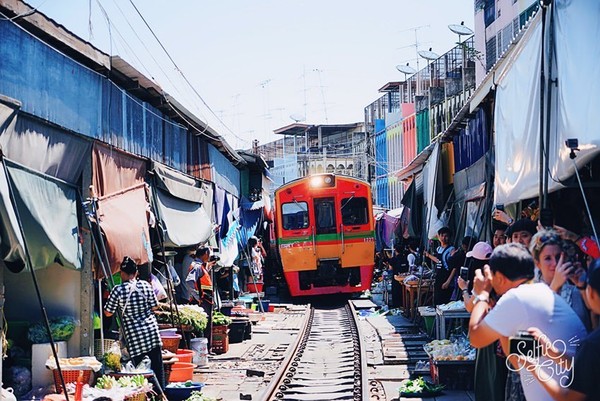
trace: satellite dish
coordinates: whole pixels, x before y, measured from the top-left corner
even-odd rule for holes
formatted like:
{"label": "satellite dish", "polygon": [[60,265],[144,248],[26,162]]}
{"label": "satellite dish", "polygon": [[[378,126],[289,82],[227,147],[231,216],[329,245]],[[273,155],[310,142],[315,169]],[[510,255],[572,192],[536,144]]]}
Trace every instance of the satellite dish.
{"label": "satellite dish", "polygon": [[418,51],[418,55],[423,58],[429,60],[435,60],[439,58],[440,56],[431,50],[431,47],[430,50],[424,50]]}
{"label": "satellite dish", "polygon": [[417,72],[414,68],[410,67],[407,63],[407,65],[397,65],[396,68],[399,72],[406,74],[414,74]]}
{"label": "satellite dish", "polygon": [[305,117],[303,115],[297,114],[293,114],[289,116],[290,118],[291,119],[297,123],[305,120]]}
{"label": "satellite dish", "polygon": [[470,35],[474,34],[473,30],[464,25],[460,24],[452,24],[447,26],[449,29],[456,34],[461,35]]}

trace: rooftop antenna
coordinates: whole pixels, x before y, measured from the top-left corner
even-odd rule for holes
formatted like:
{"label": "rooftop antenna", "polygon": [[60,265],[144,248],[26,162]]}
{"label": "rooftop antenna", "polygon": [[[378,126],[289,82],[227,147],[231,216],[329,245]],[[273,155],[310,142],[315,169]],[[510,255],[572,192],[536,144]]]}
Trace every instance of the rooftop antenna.
{"label": "rooftop antenna", "polygon": [[412,99],[411,92],[411,84],[407,82],[407,76],[415,74],[417,72],[414,68],[410,67],[409,63],[407,61],[406,65],[396,65],[396,69],[400,72],[404,74],[405,81],[403,81],[407,84],[408,88],[408,102],[410,103]]}
{"label": "rooftop antenna", "polygon": [[465,73],[466,51],[465,46],[462,42],[462,35],[469,35],[469,36],[474,34],[473,30],[464,25],[464,20],[459,24],[454,24],[448,25],[448,28],[459,37],[458,42],[459,46],[461,46],[461,77],[462,93],[462,97],[463,105],[466,100],[465,95]]}
{"label": "rooftop antenna", "polygon": [[323,106],[325,117],[325,122],[328,123],[328,119],[326,102],[325,97],[324,91],[324,87],[322,83],[321,73],[324,72],[320,69],[316,68],[312,70],[318,73],[319,83],[319,85],[321,92],[323,102]]}
{"label": "rooftop antenna", "polygon": [[263,90],[263,113],[264,111],[263,117],[264,117],[263,121],[264,129],[263,127],[265,134],[267,131],[267,127],[266,123],[267,117],[271,116],[270,115],[269,111],[268,90],[267,86],[272,80],[269,78],[260,82],[259,85]]}
{"label": "rooftop antenna", "polygon": [[[417,68],[415,69],[418,71],[420,70],[418,53],[418,49],[421,43],[418,40],[418,30],[425,28],[429,28],[431,26],[429,25],[421,25],[423,26],[419,26],[411,28],[410,28],[400,31],[400,33],[410,31],[414,31],[415,39],[414,44],[409,46],[413,47],[415,47],[416,57]],[[417,94],[421,95],[421,90],[420,79],[419,75],[417,75]]]}

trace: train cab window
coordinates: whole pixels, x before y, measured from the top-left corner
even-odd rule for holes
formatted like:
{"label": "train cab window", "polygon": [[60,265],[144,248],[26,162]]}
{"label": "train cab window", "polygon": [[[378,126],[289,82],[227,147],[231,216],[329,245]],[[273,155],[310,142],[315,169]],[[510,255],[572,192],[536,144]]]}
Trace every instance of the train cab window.
{"label": "train cab window", "polygon": [[345,225],[360,225],[368,223],[368,203],[366,198],[362,197],[351,197],[342,199],[341,204],[342,223]]}
{"label": "train cab window", "polygon": [[308,227],[309,223],[308,216],[308,204],[305,202],[295,202],[291,203],[286,203],[282,205],[282,213],[283,229],[288,230],[304,229]]}
{"label": "train cab window", "polygon": [[328,234],[337,232],[336,227],[336,223],[335,214],[336,216],[335,203],[333,196],[332,198],[322,198],[314,199],[316,234]]}

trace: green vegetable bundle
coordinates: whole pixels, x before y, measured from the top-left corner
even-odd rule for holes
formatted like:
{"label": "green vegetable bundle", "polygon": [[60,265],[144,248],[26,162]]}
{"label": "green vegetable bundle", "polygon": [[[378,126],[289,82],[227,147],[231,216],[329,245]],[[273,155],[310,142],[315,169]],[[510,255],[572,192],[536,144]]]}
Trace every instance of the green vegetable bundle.
{"label": "green vegetable bundle", "polygon": [[411,380],[404,380],[401,384],[399,389],[398,389],[401,394],[411,394],[432,393],[436,393],[441,391],[445,387],[442,385],[436,385],[423,379],[423,377],[418,377],[417,379]]}
{"label": "green vegetable bundle", "polygon": [[229,317],[224,315],[220,312],[214,312],[212,318],[212,322],[213,326],[217,325],[229,325],[232,323],[232,319]]}
{"label": "green vegetable bundle", "polygon": [[186,401],[215,401],[214,399],[203,395],[201,392],[197,391],[193,391],[190,396],[190,397],[185,400]]}
{"label": "green vegetable bundle", "polygon": [[[58,317],[49,319],[51,333],[54,341],[68,341],[73,334],[76,326],[76,321],[73,317],[67,316]],[[46,343],[51,342],[47,332],[45,324],[42,322],[37,322],[29,327],[28,334],[28,339],[35,344]]]}
{"label": "green vegetable bundle", "polygon": [[193,332],[200,335],[207,326],[207,316],[204,310],[199,305],[178,305],[179,319],[177,319],[177,315],[171,313],[168,305],[160,304],[156,315],[158,323],[164,323],[169,324],[173,323],[178,326],[179,324],[191,327]]}

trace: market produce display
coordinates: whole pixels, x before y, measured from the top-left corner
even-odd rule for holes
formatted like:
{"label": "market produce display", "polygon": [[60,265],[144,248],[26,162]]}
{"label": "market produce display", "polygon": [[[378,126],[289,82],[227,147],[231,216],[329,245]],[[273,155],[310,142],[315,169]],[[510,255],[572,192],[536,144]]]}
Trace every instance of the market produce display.
{"label": "market produce display", "polygon": [[212,320],[212,324],[217,326],[222,325],[229,325],[232,323],[232,319],[230,317],[226,316],[219,312],[215,312],[213,315]]}
{"label": "market produce display", "polygon": [[95,387],[99,389],[109,389],[118,387],[122,388],[131,387],[135,388],[138,387],[147,387],[149,384],[147,378],[142,375],[123,376],[117,379],[114,377],[107,375],[102,375],[97,381]]}
{"label": "market produce display", "polygon": [[121,370],[121,355],[119,354],[114,353],[110,352],[108,352],[104,354],[103,358],[106,369],[117,372]]}
{"label": "market produce display", "polygon": [[[49,319],[51,335],[54,341],[66,341],[70,339],[74,332],[76,325],[76,321],[73,317],[67,316],[58,317]],[[27,338],[34,344],[46,343],[50,342],[50,338],[48,335],[47,328],[43,322],[38,322],[29,326]]]}
{"label": "market produce display", "polygon": [[444,385],[437,385],[427,381],[422,378],[424,377],[418,377],[417,379],[411,380],[404,380],[398,389],[401,397],[422,397],[439,395],[444,388]]}
{"label": "market produce display", "polygon": [[[102,363],[92,356],[93,357],[85,357],[63,358],[59,358],[60,367],[64,370],[73,370],[90,369],[96,372],[102,368]],[[45,364],[47,368],[52,370],[57,368],[56,361],[52,355],[50,355]]]}
{"label": "market produce display", "polygon": [[443,311],[462,311],[466,310],[465,306],[463,301],[452,301],[446,304],[438,305],[438,308]]}
{"label": "market produce display", "polygon": [[185,400],[188,401],[216,401],[212,398],[208,397],[204,395],[201,392],[195,391],[193,392],[192,392],[190,397]]}
{"label": "market produce display", "polygon": [[434,340],[424,345],[423,347],[432,360],[437,361],[470,361],[475,360],[476,350],[471,346],[467,337],[463,335],[458,336],[453,336],[450,340],[446,339],[442,340]]}
{"label": "market produce display", "polygon": [[178,305],[177,307],[179,315],[179,319],[177,319],[177,314],[172,314],[172,313],[168,304],[159,304],[159,309],[155,312],[158,323],[179,325],[190,326],[195,333],[202,333],[206,327],[208,321],[206,312],[198,305]]}

